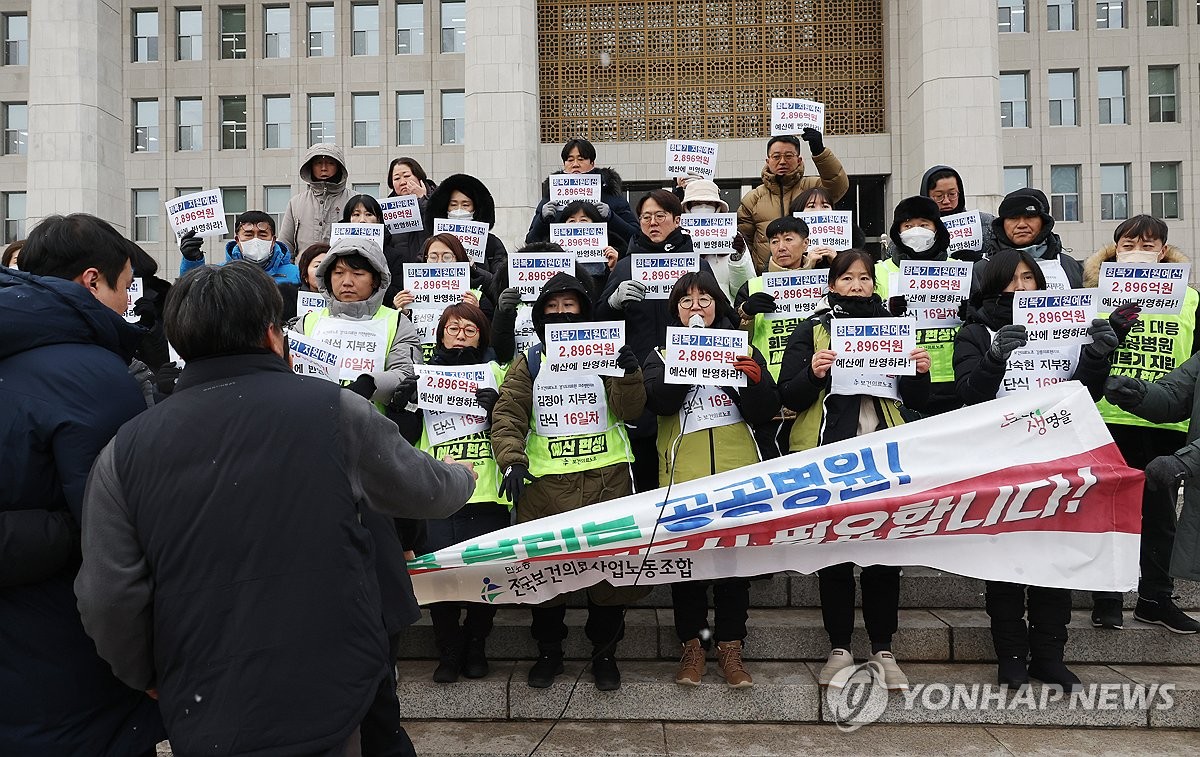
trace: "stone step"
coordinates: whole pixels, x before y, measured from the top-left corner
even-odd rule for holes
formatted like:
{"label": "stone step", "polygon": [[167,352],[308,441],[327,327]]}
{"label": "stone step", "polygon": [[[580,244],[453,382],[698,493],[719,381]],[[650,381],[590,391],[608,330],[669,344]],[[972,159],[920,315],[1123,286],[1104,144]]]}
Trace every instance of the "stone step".
{"label": "stone step", "polygon": [[[1076,610],[1073,614],[1065,656],[1068,661],[1107,664],[1200,664],[1200,635],[1177,635],[1160,627],[1136,622],[1128,612],[1124,630],[1094,629],[1088,611]],[[904,610],[900,610],[898,630],[893,639],[893,650],[899,660],[927,662],[973,662],[994,660],[989,621],[985,611],[968,609]],[[745,654],[748,660],[824,661],[830,648],[819,610],[808,608],[753,608],[749,615]],[[674,660],[680,654],[670,609],[634,608],[626,613],[626,634],[618,649],[618,658],[632,660]],[[538,649],[529,634],[529,611],[524,608],[507,606],[500,609],[487,645],[488,656],[496,659],[525,660],[536,658]],[[428,615],[423,618],[404,632],[401,659],[432,659],[438,656]],[[587,610],[573,608],[567,610],[567,623],[571,630],[563,647],[569,659],[583,659],[591,656],[591,645],[582,633]],[[869,654],[868,643],[859,617],[853,650],[859,659]]]}

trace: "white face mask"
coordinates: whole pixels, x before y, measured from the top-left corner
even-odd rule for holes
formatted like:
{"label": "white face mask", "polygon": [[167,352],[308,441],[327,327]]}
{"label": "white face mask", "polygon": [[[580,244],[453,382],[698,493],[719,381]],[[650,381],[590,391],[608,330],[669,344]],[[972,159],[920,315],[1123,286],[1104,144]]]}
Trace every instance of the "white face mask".
{"label": "white face mask", "polygon": [[455,209],[453,210],[449,210],[447,214],[447,218],[453,220],[473,220],[473,212],[465,209]]}
{"label": "white face mask", "polygon": [[243,258],[251,262],[260,263],[268,259],[272,253],[273,243],[270,241],[256,238],[239,242],[239,245]]}
{"label": "white face mask", "polygon": [[931,230],[920,227],[914,227],[901,232],[899,236],[902,243],[916,253],[924,252],[932,247],[936,238],[936,233]]}
{"label": "white face mask", "polygon": [[689,213],[694,214],[702,215],[715,214],[717,211],[716,206],[705,204],[694,204],[689,209]]}
{"label": "white face mask", "polygon": [[1130,251],[1116,251],[1116,259],[1118,263],[1139,264],[1157,263],[1159,260],[1159,253],[1151,251],[1132,250]]}

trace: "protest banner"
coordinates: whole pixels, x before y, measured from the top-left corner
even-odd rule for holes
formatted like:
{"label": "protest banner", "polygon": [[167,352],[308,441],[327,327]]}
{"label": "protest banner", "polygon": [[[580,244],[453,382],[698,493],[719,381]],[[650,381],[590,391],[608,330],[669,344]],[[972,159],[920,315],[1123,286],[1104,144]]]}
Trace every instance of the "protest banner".
{"label": "protest banner", "polygon": [[1039,389],[1070,381],[1077,367],[1081,349],[1078,345],[1062,347],[1044,346],[1027,346],[1014,351],[1007,359],[1005,373],[996,396],[1005,396],[1009,394]]}
{"label": "protest banner", "polygon": [[457,237],[462,244],[469,260],[477,264],[484,264],[486,260],[486,249],[489,233],[489,225],[484,222],[451,220],[437,217],[434,221],[434,234],[449,233]]}
{"label": "protest banner", "polygon": [[1023,393],[688,482],[675,482],[666,496],[663,489],[636,494],[506,528],[417,558],[408,564],[419,602],[478,601],[502,604],[539,602],[606,580],[616,585],[647,585],[793,571],[810,574],[837,563],[925,566],[972,578],[1093,591],[1129,591],[1137,584],[1141,512],[1127,504],[1140,498],[1144,475],[1126,466],[1085,388],[1074,382]]}
{"label": "protest banner", "polygon": [[134,307],[137,301],[144,295],[143,280],[141,277],[134,277],[127,291],[127,306],[123,316],[126,321],[132,323],[137,323],[142,318],[133,312]]}
{"label": "protest banner", "polygon": [[287,334],[293,371],[298,375],[309,376],[336,383],[338,381],[340,357],[338,352],[325,343],[296,331],[289,330]]}
{"label": "protest banner", "polygon": [[544,284],[559,273],[566,273],[573,276],[575,272],[575,257],[574,253],[536,252],[534,253],[511,253],[508,257],[509,286],[520,288],[521,300],[531,302],[536,300]]}
{"label": "protest banner", "polygon": [[604,251],[608,244],[608,226],[604,223],[552,223],[550,227],[549,241],[558,245],[568,252],[574,252],[578,263],[596,263],[607,264]]}
{"label": "protest banner", "polygon": [[616,364],[616,355],[625,343],[625,321],[598,321],[579,324],[549,324],[545,325],[547,367],[550,371],[558,373],[583,373],[607,376],[625,376],[625,371]]}
{"label": "protest banner", "polygon": [[980,251],[983,247],[983,230],[981,214],[977,210],[942,216],[941,220],[950,234],[950,244],[947,252],[951,254],[962,251]]}
{"label": "protest banner", "polygon": [[389,231],[394,234],[423,230],[423,221],[417,197],[412,195],[399,196],[380,199],[379,203],[383,216],[382,221]]}
{"label": "protest banner", "polygon": [[735,213],[693,214],[685,213],[680,218],[680,225],[691,238],[694,251],[705,254],[730,254],[734,251],[730,241],[737,234],[737,217]]}
{"label": "protest banner", "polygon": [[631,255],[631,279],[643,284],[646,288],[645,300],[669,299],[669,294],[676,281],[686,273],[699,271],[700,256],[697,251],[682,253],[646,254],[636,253]]}
{"label": "protest banner", "polygon": [[1079,289],[1049,292],[1044,290],[1036,291],[1018,291],[1014,293],[1013,308],[1013,324],[1026,326],[1028,343],[1052,342],[1056,348],[1092,343],[1091,337],[1087,332],[1098,313],[1098,289]]}
{"label": "protest banner", "polygon": [[745,331],[733,329],[667,327],[666,348],[664,352],[665,382],[669,384],[681,384],[746,387],[746,376],[732,365],[737,357],[749,354],[748,337]]}
{"label": "protest banner", "polygon": [[461,302],[463,297],[470,289],[469,263],[404,263],[402,267],[403,271],[403,287],[414,296],[413,307],[429,306],[445,306]]}
{"label": "protest banner", "polygon": [[414,365],[418,377],[417,388],[417,404],[420,409],[463,414],[486,414],[476,399],[476,391],[481,388],[497,389],[495,377],[488,364],[462,366]]}
{"label": "protest banner", "polygon": [[668,140],[666,151],[666,177],[672,177],[692,175],[711,180],[715,178],[717,157],[719,148],[717,143],[698,141]]}
{"label": "protest banner", "polygon": [[594,203],[601,203],[601,177],[597,174],[578,174],[562,173],[549,175],[549,201],[556,203],[569,203],[576,200],[585,200]]}
{"label": "protest banner", "polygon": [[298,291],[297,296],[297,307],[296,311],[297,317],[302,318],[306,315],[311,312],[319,311],[328,307],[328,300],[324,295],[319,292]]}
{"label": "protest banner", "polygon": [[830,322],[831,328],[831,350],[837,353],[832,369],[835,373],[840,371],[897,375],[915,375],[915,362],[909,356],[916,347],[915,322],[904,318],[833,318]]}
{"label": "protest banner", "polygon": [[901,260],[897,288],[888,290],[895,295],[904,296],[909,309],[922,310],[930,307],[941,308],[957,307],[961,302],[969,297],[972,272],[972,264],[949,260],[939,261]]}
{"label": "protest banner", "polygon": [[1179,314],[1182,310],[1190,273],[1190,264],[1157,263],[1153,264],[1133,264],[1106,262],[1101,264],[1100,277],[1098,286],[1101,296],[1099,311],[1108,313],[1131,301],[1140,305],[1142,314]]}
{"label": "protest banner", "polygon": [[825,107],[823,103],[798,98],[771,98],[771,136],[801,134],[805,128],[811,128],[824,133],[824,119]]}
{"label": "protest banner", "polygon": [[223,236],[229,233],[226,222],[222,195],[219,188],[192,193],[168,200],[165,204],[171,229],[175,234],[177,241],[188,231],[195,230],[198,236]]}
{"label": "protest banner", "polygon": [[827,247],[837,251],[849,249],[853,246],[852,235],[853,224],[852,217],[852,211],[805,211],[793,213],[793,216],[803,219],[809,228],[809,247]]}
{"label": "protest banner", "polygon": [[390,346],[387,339],[388,323],[386,318],[375,318],[363,321],[357,321],[341,318],[327,317],[319,320],[313,331],[312,337],[325,343],[340,356],[339,379],[345,381],[354,381],[360,374],[384,370],[385,359]]}
{"label": "protest banner", "polygon": [[814,311],[819,301],[828,293],[828,281],[829,273],[827,269],[796,269],[796,270],[768,272],[763,273],[763,291],[775,298],[776,312],[765,314],[768,320],[779,320],[789,318],[806,317]]}

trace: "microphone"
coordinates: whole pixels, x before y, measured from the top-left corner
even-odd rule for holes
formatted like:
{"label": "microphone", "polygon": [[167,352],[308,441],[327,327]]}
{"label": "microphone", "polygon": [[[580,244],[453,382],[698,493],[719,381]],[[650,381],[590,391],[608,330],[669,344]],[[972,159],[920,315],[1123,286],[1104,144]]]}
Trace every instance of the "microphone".
{"label": "microphone", "polygon": [[695,313],[689,318],[688,325],[689,328],[704,328],[705,326],[703,315],[699,313]]}

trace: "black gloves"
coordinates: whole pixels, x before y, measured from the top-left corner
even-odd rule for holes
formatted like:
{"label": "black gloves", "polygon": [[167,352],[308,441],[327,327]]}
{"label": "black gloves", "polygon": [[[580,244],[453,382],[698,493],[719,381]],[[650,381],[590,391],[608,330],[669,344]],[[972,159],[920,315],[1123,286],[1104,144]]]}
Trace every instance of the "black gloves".
{"label": "black gloves", "polygon": [[748,317],[761,314],[772,313],[777,310],[777,305],[775,299],[769,294],[765,292],[758,292],[751,295],[742,303],[741,308],[742,313]]}
{"label": "black gloves", "polygon": [[368,374],[361,374],[353,381],[344,388],[370,401],[376,390],[376,386],[374,378]]}
{"label": "black gloves", "polygon": [[496,310],[510,310],[515,311],[521,300],[521,293],[519,288],[515,287],[510,287],[505,289],[499,294],[496,304]]}
{"label": "black gloves", "polygon": [[746,249],[746,240],[740,233],[736,233],[730,241],[736,257],[733,259],[738,260],[745,251]]}
{"label": "black gloves", "polygon": [[891,315],[895,317],[903,317],[907,312],[907,299],[902,295],[888,297],[887,308]]}
{"label": "black gloves", "polygon": [[203,250],[202,252],[203,239],[196,234],[196,230],[192,229],[185,233],[180,240],[179,246],[182,256],[189,261],[198,261],[203,259]]}
{"label": "black gloves", "polygon": [[1104,398],[1111,404],[1127,411],[1140,405],[1146,395],[1146,385],[1143,381],[1122,375],[1112,375],[1107,378],[1104,389]]}
{"label": "black gloves", "polygon": [[1110,355],[1117,347],[1120,341],[1116,332],[1108,320],[1098,318],[1092,320],[1092,324],[1086,332],[1092,337],[1092,343],[1085,347],[1094,357],[1104,358]]}
{"label": "black gloves", "polygon": [[1137,303],[1131,302],[1125,302],[1109,315],[1108,321],[1115,331],[1119,340],[1123,341],[1131,329],[1133,324],[1138,318],[1142,309]]}
{"label": "black gloves", "polygon": [[527,482],[531,483],[537,480],[529,474],[527,465],[520,463],[514,463],[505,469],[500,485],[499,493],[506,496],[516,506]]}
{"label": "black gloves", "polygon": [[640,364],[632,348],[628,345],[623,345],[618,352],[616,360],[617,365],[624,370],[626,375],[632,374],[640,368]]}
{"label": "black gloves", "polygon": [[1001,327],[994,337],[988,354],[1003,365],[1012,353],[1026,344],[1028,339],[1025,325],[1009,324]]}
{"label": "black gloves", "polygon": [[413,399],[417,393],[418,376],[414,375],[404,377],[389,403],[394,409],[404,409]]}
{"label": "black gloves", "polygon": [[475,398],[481,407],[485,412],[490,422],[493,410],[499,398],[498,391],[489,387],[482,387],[476,390]]}
{"label": "black gloves", "polygon": [[1154,457],[1145,468],[1146,483],[1148,488],[1152,490],[1164,489],[1173,490],[1181,480],[1190,477],[1190,472],[1181,460],[1175,454]]}
{"label": "black gloves", "polygon": [[804,129],[800,138],[809,144],[810,151],[813,156],[817,156],[825,149],[823,144],[821,132],[813,128],[809,127]]}

